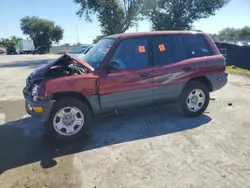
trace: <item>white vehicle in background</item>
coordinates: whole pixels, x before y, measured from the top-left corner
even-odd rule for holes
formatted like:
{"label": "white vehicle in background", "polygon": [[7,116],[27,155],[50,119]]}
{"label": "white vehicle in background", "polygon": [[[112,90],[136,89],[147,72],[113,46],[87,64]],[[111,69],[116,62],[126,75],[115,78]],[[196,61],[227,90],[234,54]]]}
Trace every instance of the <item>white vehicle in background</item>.
{"label": "white vehicle in background", "polygon": [[17,48],[17,52],[20,54],[28,54],[32,53],[34,49],[35,49],[33,40],[25,39],[20,39],[22,40],[18,40]]}

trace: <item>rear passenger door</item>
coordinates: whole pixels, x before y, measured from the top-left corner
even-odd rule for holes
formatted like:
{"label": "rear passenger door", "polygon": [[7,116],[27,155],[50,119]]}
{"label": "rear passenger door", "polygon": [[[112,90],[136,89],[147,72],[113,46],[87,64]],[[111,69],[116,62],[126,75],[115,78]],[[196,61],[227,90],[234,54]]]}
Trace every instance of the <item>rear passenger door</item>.
{"label": "rear passenger door", "polygon": [[180,95],[184,85],[194,73],[194,64],[192,59],[187,59],[186,48],[185,44],[180,35],[164,35],[162,36],[154,36],[151,38],[152,42],[153,52],[153,74],[154,88],[153,92],[154,96],[153,99],[155,104],[165,102],[173,102],[177,100]]}
{"label": "rear passenger door", "polygon": [[[224,62],[222,58],[220,57],[213,57],[213,53],[209,44],[203,34],[194,34],[192,35],[186,35],[182,37],[184,41],[186,46],[187,58],[192,58],[194,62],[195,68],[195,72],[196,76],[201,76],[205,74],[209,74],[211,70],[211,72],[215,72],[218,67],[215,65],[218,65],[218,59],[219,61],[219,65],[221,65],[220,61]],[[214,67],[211,66],[214,65]]]}

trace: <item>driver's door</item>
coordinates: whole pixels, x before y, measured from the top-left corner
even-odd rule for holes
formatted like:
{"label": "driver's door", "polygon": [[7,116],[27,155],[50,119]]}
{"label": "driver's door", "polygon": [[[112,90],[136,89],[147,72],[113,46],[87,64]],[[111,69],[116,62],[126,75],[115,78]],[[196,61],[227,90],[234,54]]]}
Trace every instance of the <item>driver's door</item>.
{"label": "driver's door", "polygon": [[110,70],[110,72],[100,77],[99,82],[99,88],[100,98],[101,104],[103,111],[109,111],[125,109],[143,106],[153,104],[153,82],[152,78],[150,54],[148,44],[148,40],[145,36],[145,38],[135,38],[122,40],[118,46],[111,59],[110,62],[115,61],[117,62],[119,67],[118,69]]}

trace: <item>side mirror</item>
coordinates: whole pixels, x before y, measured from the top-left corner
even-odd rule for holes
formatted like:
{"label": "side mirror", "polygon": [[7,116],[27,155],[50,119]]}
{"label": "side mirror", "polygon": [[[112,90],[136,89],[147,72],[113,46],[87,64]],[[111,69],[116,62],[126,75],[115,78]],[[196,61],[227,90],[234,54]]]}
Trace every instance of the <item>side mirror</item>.
{"label": "side mirror", "polygon": [[112,60],[109,64],[107,68],[107,70],[108,74],[111,70],[119,70],[119,66],[120,68],[119,63],[119,62],[115,60]]}

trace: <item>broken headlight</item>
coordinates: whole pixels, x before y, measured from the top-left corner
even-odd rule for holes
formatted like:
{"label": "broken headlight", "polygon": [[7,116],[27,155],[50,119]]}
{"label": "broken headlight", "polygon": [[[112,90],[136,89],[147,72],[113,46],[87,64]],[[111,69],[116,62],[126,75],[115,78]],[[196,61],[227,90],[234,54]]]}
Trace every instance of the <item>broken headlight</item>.
{"label": "broken headlight", "polygon": [[38,99],[39,91],[39,86],[35,84],[32,88],[32,90],[31,94],[33,98],[34,102],[35,101]]}

